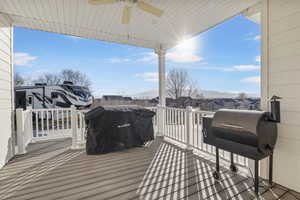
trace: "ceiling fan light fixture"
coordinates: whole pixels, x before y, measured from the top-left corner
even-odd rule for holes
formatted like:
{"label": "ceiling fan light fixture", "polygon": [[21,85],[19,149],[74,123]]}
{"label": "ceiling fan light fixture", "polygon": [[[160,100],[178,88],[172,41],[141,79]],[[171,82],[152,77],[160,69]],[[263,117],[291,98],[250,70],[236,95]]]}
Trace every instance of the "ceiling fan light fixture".
{"label": "ceiling fan light fixture", "polygon": [[162,9],[158,8],[155,7],[148,3],[147,3],[142,0],[88,0],[89,4],[94,5],[100,5],[113,4],[119,2],[125,3],[125,5],[123,9],[122,17],[121,22],[122,20],[122,24],[129,24],[131,20],[131,14],[132,6],[135,5],[136,5],[136,7],[144,11],[157,17],[161,17],[164,13],[164,12]]}

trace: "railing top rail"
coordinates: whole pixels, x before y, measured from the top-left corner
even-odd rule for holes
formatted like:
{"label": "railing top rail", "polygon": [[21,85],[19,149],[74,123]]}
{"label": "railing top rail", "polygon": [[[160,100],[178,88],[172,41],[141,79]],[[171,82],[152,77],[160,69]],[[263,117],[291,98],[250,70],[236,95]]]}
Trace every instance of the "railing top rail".
{"label": "railing top rail", "polygon": [[187,111],[187,109],[182,108],[168,107],[163,107],[163,109],[170,110],[184,111]]}
{"label": "railing top rail", "polygon": [[196,111],[192,111],[198,114],[212,115],[216,114],[214,113],[216,112],[208,111],[194,110]]}
{"label": "railing top rail", "polygon": [[32,111],[71,111],[71,108],[46,108],[44,109],[29,109]]}

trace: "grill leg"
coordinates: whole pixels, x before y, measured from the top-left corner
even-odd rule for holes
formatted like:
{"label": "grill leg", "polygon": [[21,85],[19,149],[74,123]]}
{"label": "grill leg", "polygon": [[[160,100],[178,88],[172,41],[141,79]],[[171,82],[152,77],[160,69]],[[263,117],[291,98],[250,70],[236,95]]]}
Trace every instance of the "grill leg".
{"label": "grill leg", "polygon": [[258,175],[259,171],[258,173],[259,169],[259,161],[257,160],[255,160],[255,176],[254,185],[255,189],[255,193],[258,197],[259,187],[259,177]]}
{"label": "grill leg", "polygon": [[219,148],[216,148],[216,170],[219,174]]}
{"label": "grill leg", "polygon": [[230,169],[232,172],[237,172],[237,168],[235,164],[234,163],[234,158],[233,153],[230,153],[231,162]]}
{"label": "grill leg", "polygon": [[272,153],[269,157],[269,184],[272,185],[273,183],[273,155]]}
{"label": "grill leg", "polygon": [[220,179],[219,166],[219,148],[216,147],[216,170],[217,171],[213,172],[213,176],[215,179],[216,180]]}

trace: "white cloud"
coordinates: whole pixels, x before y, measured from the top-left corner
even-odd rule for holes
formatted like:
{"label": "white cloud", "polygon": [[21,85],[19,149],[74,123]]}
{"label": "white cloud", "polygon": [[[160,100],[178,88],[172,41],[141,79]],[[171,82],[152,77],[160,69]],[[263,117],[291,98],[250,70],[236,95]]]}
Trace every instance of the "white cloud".
{"label": "white cloud", "polygon": [[261,56],[256,56],[255,59],[256,62],[260,63],[261,61]]}
{"label": "white cloud", "polygon": [[251,77],[245,78],[241,80],[241,82],[252,83],[260,83],[260,76],[253,76]]}
{"label": "white cloud", "polygon": [[224,69],[224,71],[250,71],[259,70],[260,68],[260,66],[258,65],[238,65],[234,66],[230,68]]}
{"label": "white cloud", "polygon": [[157,55],[153,52],[147,52],[142,54],[144,55],[140,58],[135,61],[139,62],[152,62],[156,60],[157,59]]}
{"label": "white cloud", "polygon": [[158,80],[158,73],[154,72],[145,72],[147,73],[136,74],[135,77],[141,78],[145,81],[150,82],[157,82]]}
{"label": "white cloud", "polygon": [[65,37],[74,41],[79,41],[77,40],[85,39],[80,37],[70,35],[66,35]]}
{"label": "white cloud", "polygon": [[[175,47],[174,48],[167,51],[166,56],[166,60],[175,63],[193,63],[198,62],[203,60],[203,59],[199,54],[199,47],[198,49],[199,43],[199,38],[190,38],[192,39],[184,40]],[[146,52],[148,53],[144,53],[142,58],[138,59],[137,60],[137,61],[142,62],[152,62],[156,60],[157,59],[157,55],[153,52]]]}
{"label": "white cloud", "polygon": [[14,64],[18,66],[31,66],[33,61],[37,59],[37,57],[35,56],[33,56],[27,53],[19,52],[14,54]]}
{"label": "white cloud", "polygon": [[250,33],[246,35],[246,40],[250,40],[257,41],[261,40],[261,35],[254,35],[254,33]]}
{"label": "white cloud", "polygon": [[171,51],[166,54],[166,59],[169,61],[177,63],[189,63],[198,62],[204,59],[198,55],[194,52],[188,52],[190,51],[185,52],[179,51],[174,50],[176,51]]}
{"label": "white cloud", "polygon": [[[166,53],[166,60],[171,62],[178,63],[189,63],[198,62],[203,60],[203,58],[198,55],[194,52],[174,50],[172,50]],[[146,52],[148,53],[144,53],[144,56],[136,60],[138,62],[152,62],[156,60],[157,59],[157,55],[153,52]]]}
{"label": "white cloud", "polygon": [[120,63],[129,62],[132,60],[128,58],[111,58],[107,60],[111,63]]}
{"label": "white cloud", "polygon": [[261,39],[261,36],[259,35],[257,35],[253,37],[253,40],[257,41]]}

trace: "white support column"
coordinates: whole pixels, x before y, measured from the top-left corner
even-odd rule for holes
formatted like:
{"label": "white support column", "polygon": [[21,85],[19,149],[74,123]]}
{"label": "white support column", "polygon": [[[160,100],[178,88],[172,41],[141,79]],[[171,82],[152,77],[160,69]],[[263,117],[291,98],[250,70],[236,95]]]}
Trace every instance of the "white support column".
{"label": "white support column", "polygon": [[160,49],[155,51],[155,52],[158,56],[158,63],[159,81],[159,102],[160,106],[166,106],[166,102],[165,81],[165,64],[166,58],[165,60],[166,51],[164,49]]}
{"label": "white support column", "polygon": [[78,145],[77,127],[78,126],[77,122],[78,124],[77,112],[76,108],[73,104],[71,107],[71,121],[72,137],[72,144],[71,149],[77,149],[79,148]]}
{"label": "white support column", "polygon": [[[261,109],[265,111],[269,111],[268,101],[269,97],[269,33],[269,1],[270,0],[266,0],[262,2],[261,23],[261,32],[262,36],[261,45]],[[260,161],[260,165],[259,172],[261,177],[263,178],[267,178],[268,172],[268,160],[267,158]],[[250,169],[254,170],[254,161],[248,164],[250,165]]]}
{"label": "white support column", "polygon": [[155,50],[155,52],[158,56],[158,63],[159,81],[159,98],[158,117],[158,129],[157,136],[163,136],[163,134],[165,118],[164,108],[166,105],[165,78],[165,64],[166,58],[165,60],[166,51],[163,49],[157,49],[159,50]]}

